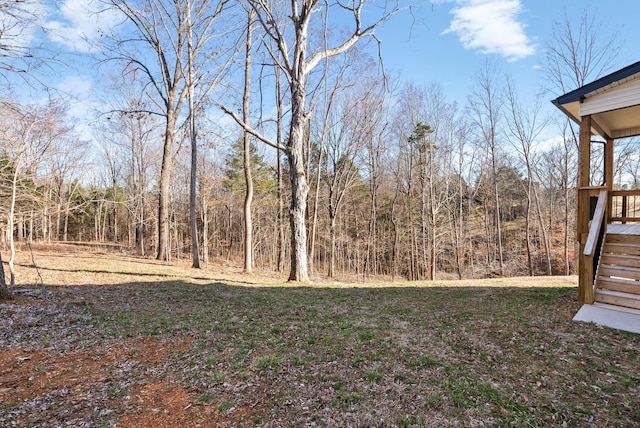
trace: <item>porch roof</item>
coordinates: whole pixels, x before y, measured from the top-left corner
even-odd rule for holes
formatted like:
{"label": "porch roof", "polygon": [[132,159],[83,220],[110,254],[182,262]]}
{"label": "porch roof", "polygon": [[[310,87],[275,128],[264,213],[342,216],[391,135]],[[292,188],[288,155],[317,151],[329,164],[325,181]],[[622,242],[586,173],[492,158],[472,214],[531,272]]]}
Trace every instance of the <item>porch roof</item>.
{"label": "porch roof", "polygon": [[592,130],[594,134],[598,134],[605,138],[621,138],[640,135],[640,61],[628,66],[561,96],[551,102],[576,122],[580,123],[582,116],[591,115],[592,119]]}

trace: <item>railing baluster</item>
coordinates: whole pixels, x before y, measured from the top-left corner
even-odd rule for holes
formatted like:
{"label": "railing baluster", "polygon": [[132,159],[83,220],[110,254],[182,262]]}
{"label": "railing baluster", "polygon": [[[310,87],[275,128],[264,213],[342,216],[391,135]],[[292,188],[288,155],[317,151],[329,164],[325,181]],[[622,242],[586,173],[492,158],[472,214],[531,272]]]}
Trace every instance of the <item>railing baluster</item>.
{"label": "railing baluster", "polygon": [[612,204],[611,202],[612,212],[610,217],[610,221],[624,224],[631,223],[640,223],[640,189],[637,190],[616,190],[611,192]]}

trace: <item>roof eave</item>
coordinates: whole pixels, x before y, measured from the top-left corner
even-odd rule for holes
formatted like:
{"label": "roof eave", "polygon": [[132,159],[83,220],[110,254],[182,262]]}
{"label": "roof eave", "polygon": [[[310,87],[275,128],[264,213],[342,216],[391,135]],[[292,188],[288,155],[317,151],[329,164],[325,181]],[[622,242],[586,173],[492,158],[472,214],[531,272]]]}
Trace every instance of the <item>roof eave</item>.
{"label": "roof eave", "polygon": [[563,106],[567,103],[561,103],[556,99],[551,101],[551,102],[567,116],[571,119],[578,124],[580,124],[580,118],[575,116],[567,109]]}
{"label": "roof eave", "polygon": [[552,102],[555,104],[565,104],[583,100],[585,96],[599,89],[624,79],[640,72],[640,61],[639,61],[615,72],[605,76],[570,92],[562,95]]}
{"label": "roof eave", "polygon": [[[581,125],[581,117],[575,115],[569,110],[565,106],[571,103],[560,104],[557,99],[550,101],[559,109],[569,118],[578,125]],[[610,136],[597,121],[597,119],[592,120],[592,129],[593,133],[601,136],[606,139],[612,138]]]}

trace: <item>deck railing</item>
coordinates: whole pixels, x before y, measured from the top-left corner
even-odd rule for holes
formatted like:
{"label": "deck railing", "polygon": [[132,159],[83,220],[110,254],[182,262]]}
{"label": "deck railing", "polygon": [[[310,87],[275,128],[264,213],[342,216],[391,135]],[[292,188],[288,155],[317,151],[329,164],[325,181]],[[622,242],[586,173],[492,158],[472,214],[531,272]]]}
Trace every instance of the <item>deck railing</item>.
{"label": "deck railing", "polygon": [[594,280],[598,265],[602,246],[606,223],[606,209],[608,192],[602,189],[599,193],[596,206],[591,221],[588,235],[584,249],[584,255],[588,268],[583,270],[583,274],[587,276],[585,283],[589,285],[584,292],[584,303],[592,304],[594,302],[595,292],[594,288],[595,282]]}
{"label": "deck railing", "polygon": [[579,263],[579,303],[593,303],[595,295],[594,284],[598,269],[600,252],[607,223],[640,223],[640,190],[622,190],[608,191],[605,186],[578,188],[577,238],[580,244]]}
{"label": "deck railing", "polygon": [[610,221],[615,222],[627,223],[630,222],[640,222],[640,190],[615,190],[611,192],[611,206]]}

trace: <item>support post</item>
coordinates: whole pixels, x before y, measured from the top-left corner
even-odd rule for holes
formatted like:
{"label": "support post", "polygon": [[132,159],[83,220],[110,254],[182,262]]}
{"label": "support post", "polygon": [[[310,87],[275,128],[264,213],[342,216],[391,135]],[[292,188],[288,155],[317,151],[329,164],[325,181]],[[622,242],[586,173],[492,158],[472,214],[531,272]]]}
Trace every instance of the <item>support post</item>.
{"label": "support post", "polygon": [[614,140],[611,138],[607,138],[605,145],[605,154],[604,158],[605,166],[605,185],[608,191],[607,205],[606,210],[606,224],[609,224],[611,222],[612,210],[612,197],[614,174],[613,175],[614,155]]}
{"label": "support post", "polygon": [[590,177],[590,152],[591,130],[591,115],[586,115],[581,118],[579,137],[579,156],[577,216],[577,236],[579,247],[578,257],[579,275],[579,293],[578,298],[580,304],[588,303],[588,290],[592,290],[593,284],[593,267],[589,259],[584,253],[585,246],[588,235],[590,211],[589,195]]}

